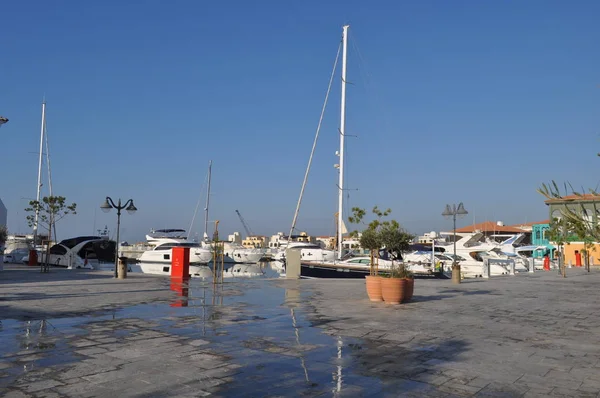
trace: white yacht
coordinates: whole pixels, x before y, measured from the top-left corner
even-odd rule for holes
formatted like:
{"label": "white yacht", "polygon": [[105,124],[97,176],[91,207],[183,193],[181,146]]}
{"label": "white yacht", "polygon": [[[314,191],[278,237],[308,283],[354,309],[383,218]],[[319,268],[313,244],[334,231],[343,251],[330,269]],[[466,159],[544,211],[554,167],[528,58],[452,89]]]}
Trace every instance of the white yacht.
{"label": "white yacht", "polygon": [[163,229],[159,230],[153,230],[150,234],[146,235],[147,242],[151,249],[144,251],[138,259],[142,272],[153,273],[162,273],[163,267],[170,267],[172,259],[172,248],[177,247],[188,247],[190,250],[190,266],[206,265],[213,259],[212,251],[203,247],[200,243],[188,240],[185,234],[185,230],[179,229]]}
{"label": "white yacht", "polygon": [[[48,261],[50,265],[74,269],[84,268],[85,269],[99,269],[103,270],[114,269],[116,242],[100,236],[81,236],[63,240],[56,244],[50,247]],[[46,254],[44,250],[38,250],[38,262],[44,262]],[[29,255],[27,254],[22,259],[22,263],[28,263]]]}
{"label": "white yacht", "polygon": [[[229,264],[234,263],[258,263],[265,254],[266,250],[257,248],[249,248],[235,242],[223,241],[224,249],[224,262]],[[212,248],[213,242],[209,241],[202,242],[203,247],[212,252]]]}
{"label": "white yacht", "polygon": [[[508,257],[501,249],[502,245],[485,240],[483,233],[456,233],[456,251],[457,259],[461,267],[461,273],[466,277],[478,277],[483,275],[483,265],[485,258],[490,262],[490,273],[492,276],[497,275],[505,275],[509,273],[509,263],[514,260]],[[436,247],[443,247],[446,255],[452,258],[453,254],[453,243],[451,239],[453,233],[441,233],[442,236],[447,236],[446,242],[436,242]],[[518,272],[523,270],[515,268]],[[447,266],[451,268],[451,263]]]}
{"label": "white yacht", "polygon": [[334,261],[336,257],[336,253],[334,250],[324,249],[319,245],[307,242],[290,241],[292,242],[283,242],[279,248],[278,252],[273,256],[273,260],[285,262],[285,253],[288,248],[300,248],[301,260],[306,261]]}

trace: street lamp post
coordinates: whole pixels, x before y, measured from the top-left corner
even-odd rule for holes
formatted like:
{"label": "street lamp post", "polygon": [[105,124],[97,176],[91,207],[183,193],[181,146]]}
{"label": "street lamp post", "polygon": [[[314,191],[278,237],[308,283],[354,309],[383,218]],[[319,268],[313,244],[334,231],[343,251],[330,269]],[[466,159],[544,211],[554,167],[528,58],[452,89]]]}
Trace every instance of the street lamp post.
{"label": "street lamp post", "polygon": [[120,222],[121,210],[125,209],[130,214],[136,213],[137,209],[134,205],[133,200],[129,199],[125,204],[121,205],[121,199],[119,198],[116,206],[114,202],[110,197],[107,196],[105,201],[100,207],[103,212],[108,213],[114,207],[117,211],[117,235],[116,239],[115,262],[115,268],[114,275],[116,279],[118,276],[118,264],[119,258],[118,254],[120,234]]}
{"label": "street lamp post", "polygon": [[469,213],[464,208],[462,201],[458,205],[454,204],[447,204],[445,209],[442,215],[447,218],[452,216],[453,220],[453,246],[454,254],[453,252],[452,273],[452,281],[455,283],[461,283],[460,274],[460,264],[456,260],[456,222],[457,216],[463,216]]}

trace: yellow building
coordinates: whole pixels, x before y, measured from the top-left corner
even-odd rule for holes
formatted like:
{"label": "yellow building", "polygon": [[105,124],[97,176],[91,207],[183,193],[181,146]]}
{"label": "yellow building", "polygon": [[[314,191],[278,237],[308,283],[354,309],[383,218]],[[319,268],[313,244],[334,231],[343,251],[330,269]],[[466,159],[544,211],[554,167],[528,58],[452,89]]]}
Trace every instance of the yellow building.
{"label": "yellow building", "polygon": [[299,242],[316,243],[316,238],[308,235],[306,232],[301,232],[300,235],[297,236],[295,240]]}
{"label": "yellow building", "polygon": [[267,247],[268,240],[266,236],[255,235],[253,236],[249,236],[241,242],[244,247],[251,248],[263,248]]}

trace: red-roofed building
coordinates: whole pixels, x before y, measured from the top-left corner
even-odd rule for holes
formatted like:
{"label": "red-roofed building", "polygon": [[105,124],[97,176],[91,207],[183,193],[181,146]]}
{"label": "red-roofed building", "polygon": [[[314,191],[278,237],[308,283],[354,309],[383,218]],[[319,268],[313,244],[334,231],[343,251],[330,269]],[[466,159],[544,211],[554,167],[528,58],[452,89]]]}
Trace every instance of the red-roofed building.
{"label": "red-roofed building", "polygon": [[524,233],[523,229],[511,226],[506,226],[501,222],[486,221],[481,223],[471,225],[456,229],[456,233],[466,233],[481,232],[485,235],[498,234],[498,233],[505,234],[510,233],[508,234]]}

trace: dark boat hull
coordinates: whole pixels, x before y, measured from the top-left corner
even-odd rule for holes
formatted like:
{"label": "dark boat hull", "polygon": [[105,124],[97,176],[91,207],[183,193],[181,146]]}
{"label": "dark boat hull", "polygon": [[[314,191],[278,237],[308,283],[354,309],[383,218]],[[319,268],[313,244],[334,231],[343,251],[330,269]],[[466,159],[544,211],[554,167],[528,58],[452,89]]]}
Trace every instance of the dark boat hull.
{"label": "dark boat hull", "polygon": [[[315,263],[301,263],[301,277],[308,278],[326,278],[349,279],[359,279],[369,275],[370,272],[368,268],[362,269],[351,268],[340,266],[322,265]],[[433,278],[448,279],[443,273],[433,273],[431,274],[413,274],[414,278]],[[380,274],[385,274],[384,272],[380,272]]]}

